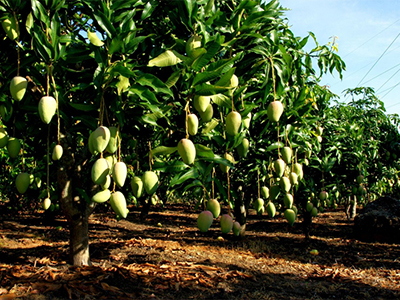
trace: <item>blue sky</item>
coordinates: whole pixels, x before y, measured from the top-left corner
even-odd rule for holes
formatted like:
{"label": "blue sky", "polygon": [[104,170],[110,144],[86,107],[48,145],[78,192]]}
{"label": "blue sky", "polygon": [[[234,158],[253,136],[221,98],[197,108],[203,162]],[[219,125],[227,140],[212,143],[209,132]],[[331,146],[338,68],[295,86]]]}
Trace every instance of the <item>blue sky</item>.
{"label": "blue sky", "polygon": [[[329,74],[323,77],[321,84],[328,85],[335,94],[339,95],[342,101],[350,100],[343,97],[342,91],[348,88],[353,88],[359,86],[368,86],[374,88],[377,96],[384,102],[388,114],[396,113],[400,115],[400,1],[396,0],[292,0],[280,0],[281,6],[291,9],[285,13],[289,25],[296,36],[305,37],[310,30],[315,34],[319,44],[326,44],[331,41],[333,36],[338,37],[338,53],[345,62],[347,71],[344,72],[342,82],[336,72],[333,77]],[[311,38],[309,38],[310,48],[314,45]]]}

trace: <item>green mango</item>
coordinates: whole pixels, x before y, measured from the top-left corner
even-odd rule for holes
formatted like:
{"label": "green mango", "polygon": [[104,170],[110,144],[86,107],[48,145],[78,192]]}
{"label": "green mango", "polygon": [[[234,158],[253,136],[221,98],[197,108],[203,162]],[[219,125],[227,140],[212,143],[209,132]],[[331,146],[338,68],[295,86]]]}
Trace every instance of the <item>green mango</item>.
{"label": "green mango", "polygon": [[7,144],[7,148],[9,155],[11,158],[15,158],[18,156],[21,149],[21,145],[19,139],[13,138],[15,137],[10,137],[8,140]]}
{"label": "green mango", "polygon": [[143,182],[140,176],[134,176],[131,181],[131,186],[132,192],[135,197],[136,198],[140,198],[143,192]]}
{"label": "green mango", "polygon": [[45,124],[49,124],[50,123],[53,116],[55,115],[57,107],[57,103],[55,99],[51,96],[45,96],[40,99],[38,106],[39,115],[41,119]]}
{"label": "green mango", "polygon": [[92,180],[94,184],[96,184],[100,185],[104,184],[106,180],[106,176],[109,175],[110,169],[110,167],[108,161],[104,158],[100,158],[95,161],[95,162],[92,167],[91,174]]}
{"label": "green mango", "polygon": [[93,137],[89,138],[89,143],[92,145],[88,147],[94,151],[91,153],[99,152],[97,153],[102,153],[106,148],[107,147],[110,140],[111,135],[110,131],[107,127],[103,126],[99,126],[95,131],[93,131],[92,136]]}
{"label": "green mango", "polygon": [[21,101],[24,96],[25,95],[28,83],[27,79],[21,76],[17,76],[13,77],[10,83],[10,92],[13,99],[17,101]]}
{"label": "green mango", "polygon": [[228,233],[232,230],[233,226],[233,220],[231,216],[227,214],[223,214],[225,215],[222,215],[220,221],[221,231],[223,234],[227,234]]}
{"label": "green mango", "polygon": [[30,174],[29,174],[25,172],[22,172],[17,175],[15,183],[17,189],[20,194],[24,194],[27,190],[29,186],[30,182]]}
{"label": "green mango", "polygon": [[218,218],[220,214],[221,208],[220,209],[220,204],[217,199],[212,199],[208,201],[207,202],[206,209],[212,212],[214,218]]}
{"label": "green mango", "polygon": [[225,121],[226,123],[226,130],[227,134],[231,136],[235,136],[238,134],[242,120],[240,113],[233,111],[231,111],[227,116]]}
{"label": "green mango", "polygon": [[194,135],[196,135],[198,131],[199,121],[197,115],[193,114],[189,114],[187,117],[187,123],[188,133],[193,136]]}
{"label": "green mango", "polygon": [[197,227],[198,227],[200,231],[204,233],[208,231],[208,230],[212,224],[213,220],[213,214],[209,211],[208,210],[200,213],[197,219]]}
{"label": "green mango", "polygon": [[113,178],[113,179],[117,186],[121,188],[124,184],[127,176],[127,167],[125,163],[123,162],[118,162],[114,164],[112,176]]}
{"label": "green mango", "polygon": [[127,212],[126,201],[125,196],[119,191],[112,193],[110,197],[110,204],[112,208],[117,215],[118,216],[124,218],[126,218],[128,211]]}
{"label": "green mango", "polygon": [[111,195],[111,193],[109,189],[105,189],[103,190],[98,192],[94,195],[92,196],[91,201],[97,203],[103,203],[109,200]]}
{"label": "green mango", "polygon": [[110,127],[109,130],[110,133],[110,137],[107,145],[105,150],[109,153],[113,154],[114,153],[115,153],[118,148],[119,145],[121,140],[120,132],[119,132],[117,127]]}
{"label": "green mango", "polygon": [[196,150],[194,145],[192,141],[188,139],[184,138],[178,142],[178,147],[177,145],[178,152],[182,159],[184,163],[189,165],[193,164],[194,161],[196,156]]}
{"label": "green mango", "polygon": [[154,194],[158,187],[158,178],[157,174],[152,171],[146,171],[142,176],[142,178],[143,186],[147,194],[151,195]]}
{"label": "green mango", "polygon": [[282,102],[278,101],[274,101],[270,103],[267,108],[267,115],[270,121],[273,122],[278,122],[283,112],[283,106]]}
{"label": "green mango", "polygon": [[293,226],[294,223],[296,219],[296,213],[291,209],[286,209],[284,212],[284,216],[290,225]]}
{"label": "green mango", "polygon": [[56,160],[60,160],[62,156],[63,152],[63,150],[62,146],[58,144],[59,145],[56,145],[53,149],[52,155],[52,159],[56,161]]}

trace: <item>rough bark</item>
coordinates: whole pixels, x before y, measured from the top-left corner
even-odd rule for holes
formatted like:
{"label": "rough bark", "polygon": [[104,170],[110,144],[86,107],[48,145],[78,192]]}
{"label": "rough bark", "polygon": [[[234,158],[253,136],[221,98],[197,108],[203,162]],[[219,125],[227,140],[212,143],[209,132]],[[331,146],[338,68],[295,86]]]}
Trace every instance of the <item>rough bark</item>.
{"label": "rough bark", "polygon": [[244,201],[244,192],[242,192],[242,188],[241,185],[238,189],[238,193],[239,197],[235,199],[235,213],[236,221],[237,221],[241,224],[240,236],[243,237],[245,236],[246,226],[246,209]]}
{"label": "rough bark", "polygon": [[62,210],[68,222],[70,233],[70,260],[73,265],[77,266],[90,265],[88,226],[89,217],[93,210],[94,205],[88,203],[83,199],[73,194],[74,190],[72,185],[80,185],[81,183],[80,177],[81,165],[76,163],[73,153],[70,148],[66,138],[62,138],[63,156],[59,163],[59,167],[57,176],[59,188],[61,189],[60,202]]}

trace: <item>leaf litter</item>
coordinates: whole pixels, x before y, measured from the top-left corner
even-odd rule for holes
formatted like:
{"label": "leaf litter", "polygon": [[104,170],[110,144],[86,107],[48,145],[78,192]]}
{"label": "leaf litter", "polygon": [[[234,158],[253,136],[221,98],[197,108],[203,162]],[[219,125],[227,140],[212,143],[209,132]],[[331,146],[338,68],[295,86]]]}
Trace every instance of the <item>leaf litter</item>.
{"label": "leaf litter", "polygon": [[183,206],[172,205],[152,212],[140,222],[140,212],[133,209],[126,220],[117,222],[112,213],[95,213],[90,220],[90,247],[92,266],[76,267],[68,264],[68,234],[66,221],[62,218],[49,221],[43,220],[37,215],[22,214],[17,216],[3,216],[0,225],[0,299],[209,299],[400,299],[400,246],[396,244],[366,243],[355,240],[352,235],[352,222],[345,219],[344,213],[339,210],[322,213],[314,220],[311,239],[306,241],[302,233],[302,223],[296,223],[292,228],[280,217],[273,219],[257,216],[252,210],[248,220],[246,237],[242,239],[220,233],[218,222],[214,222],[209,232],[203,234],[195,227],[197,214]]}

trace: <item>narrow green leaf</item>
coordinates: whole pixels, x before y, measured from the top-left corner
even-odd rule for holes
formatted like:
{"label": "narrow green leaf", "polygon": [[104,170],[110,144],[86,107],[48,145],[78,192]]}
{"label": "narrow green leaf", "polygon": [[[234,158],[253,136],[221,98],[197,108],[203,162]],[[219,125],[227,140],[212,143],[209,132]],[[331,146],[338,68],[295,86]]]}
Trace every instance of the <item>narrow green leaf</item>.
{"label": "narrow green leaf", "polygon": [[160,146],[151,150],[151,154],[154,155],[164,155],[171,154],[177,151],[177,147],[172,147]]}

